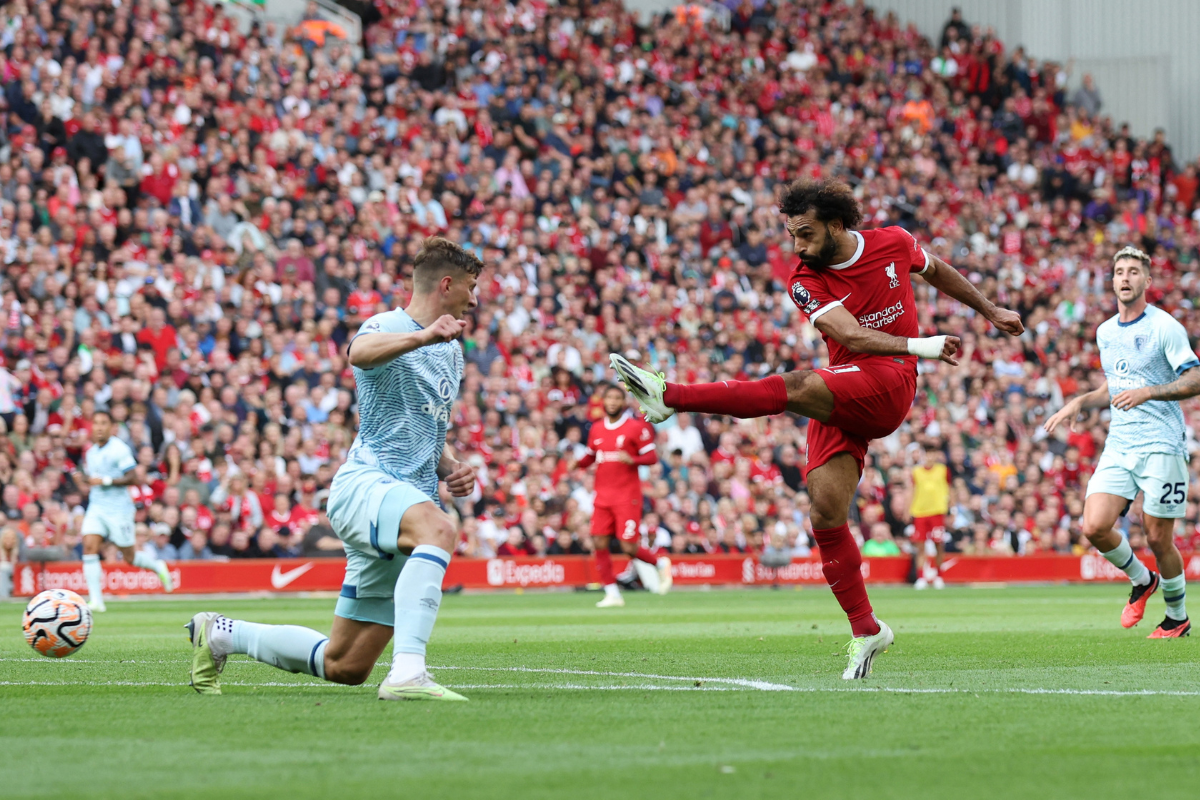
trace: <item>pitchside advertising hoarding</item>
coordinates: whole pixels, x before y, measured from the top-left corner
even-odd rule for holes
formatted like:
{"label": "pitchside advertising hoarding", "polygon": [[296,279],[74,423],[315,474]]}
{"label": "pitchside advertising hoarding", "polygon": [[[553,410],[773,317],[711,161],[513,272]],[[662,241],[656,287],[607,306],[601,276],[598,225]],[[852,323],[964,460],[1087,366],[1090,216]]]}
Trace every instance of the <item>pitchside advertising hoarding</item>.
{"label": "pitchside advertising hoarding", "polygon": [[[171,573],[178,593],[339,591],[344,575],[345,562],[339,559],[285,560],[192,561],[171,563]],[[1100,556],[1035,555],[1020,557],[947,557],[942,572],[946,583],[1090,582],[1126,580],[1125,575]],[[580,556],[544,558],[455,559],[449,568],[443,585],[477,589],[571,588],[597,582],[592,559]],[[747,555],[680,556],[673,561],[672,572],[676,585],[796,585],[825,583],[818,557],[797,560],[783,568],[766,568]],[[87,593],[81,563],[75,562],[17,563],[14,573],[14,593],[29,597],[47,589],[68,589],[82,594]],[[105,592],[113,595],[162,593],[161,586],[155,573],[109,562],[105,567]],[[903,583],[911,565],[908,557],[866,558],[861,570],[868,583]],[[1200,580],[1200,554],[1185,554],[1186,577]],[[626,561],[616,558],[616,569],[623,569]],[[1148,566],[1153,567],[1153,559],[1144,558]]]}

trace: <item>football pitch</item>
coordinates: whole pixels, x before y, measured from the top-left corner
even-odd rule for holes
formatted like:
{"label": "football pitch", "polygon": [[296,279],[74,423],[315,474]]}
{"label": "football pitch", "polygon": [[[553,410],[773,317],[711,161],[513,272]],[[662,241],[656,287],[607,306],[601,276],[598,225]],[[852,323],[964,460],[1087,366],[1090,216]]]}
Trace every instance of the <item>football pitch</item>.
{"label": "football pitch", "polygon": [[896,642],[865,682],[842,682],[848,627],[827,589],[724,590],[628,595],[625,609],[594,609],[597,593],[446,595],[428,659],[436,678],[470,697],[471,703],[383,703],[374,699],[384,666],[362,687],[336,687],[234,656],[224,672],[222,697],[198,696],[187,685],[190,649],[182,626],[195,611],[211,610],[258,621],[329,628],[334,599],[194,599],[111,603],[77,656],[58,661],[41,658],[23,643],[18,602],[0,606],[0,797],[545,798],[982,798],[1196,797],[1200,790],[1200,641],[1144,639],[1163,614],[1156,597],[1143,624],[1129,632],[1118,627],[1123,587],[951,588],[919,594],[908,588],[873,588],[876,611],[896,629]]}

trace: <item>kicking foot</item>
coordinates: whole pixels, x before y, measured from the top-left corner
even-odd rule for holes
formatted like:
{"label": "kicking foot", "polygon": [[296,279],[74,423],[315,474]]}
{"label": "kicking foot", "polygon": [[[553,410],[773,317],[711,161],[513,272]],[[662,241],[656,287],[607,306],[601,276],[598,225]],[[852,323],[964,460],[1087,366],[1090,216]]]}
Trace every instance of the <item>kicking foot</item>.
{"label": "kicking foot", "polygon": [[165,562],[160,560],[154,571],[162,583],[163,588],[166,593],[172,593],[175,589],[170,573],[169,569]]}
{"label": "kicking foot", "polygon": [[226,663],[227,654],[215,652],[211,642],[214,625],[222,616],[215,612],[202,612],[197,614],[184,626],[187,630],[189,639],[193,647],[193,657],[190,685],[200,694],[221,695],[219,676]]}
{"label": "kicking foot", "polygon": [[467,698],[434,682],[433,677],[429,672],[423,671],[413,678],[399,683],[389,683],[390,677],[381,684],[378,694],[379,700],[424,700],[447,701],[467,701]]}
{"label": "kicking foot", "polygon": [[847,646],[849,661],[848,665],[842,676],[844,680],[864,679],[871,674],[874,659],[878,654],[886,652],[894,640],[894,633],[886,623],[880,622],[880,632],[874,635],[865,637],[854,637]]}
{"label": "kicking foot", "polygon": [[1150,574],[1151,579],[1148,584],[1132,586],[1130,598],[1121,615],[1121,625],[1125,628],[1130,628],[1135,626],[1143,619],[1147,602],[1152,595],[1160,588],[1160,575],[1152,570]]}
{"label": "kicking foot", "polygon": [[641,411],[649,422],[656,424],[663,422],[674,414],[674,410],[665,405],[663,398],[666,384],[664,375],[650,372],[636,366],[618,354],[610,354],[611,366],[634,397],[639,402]]}
{"label": "kicking foot", "polygon": [[87,604],[89,609],[94,613],[102,613],[106,611],[106,606],[103,600],[89,600]]}
{"label": "kicking foot", "polygon": [[596,608],[624,607],[626,605],[622,595],[618,594],[607,594],[603,599],[596,603]]}
{"label": "kicking foot", "polygon": [[664,595],[669,592],[673,583],[673,579],[670,559],[664,556],[659,558],[657,562],[657,567],[659,579],[659,584],[657,592],[660,595]]}
{"label": "kicking foot", "polygon": [[1147,637],[1151,639],[1180,638],[1185,637],[1190,635],[1191,624],[1189,619],[1177,620],[1166,617],[1156,630]]}

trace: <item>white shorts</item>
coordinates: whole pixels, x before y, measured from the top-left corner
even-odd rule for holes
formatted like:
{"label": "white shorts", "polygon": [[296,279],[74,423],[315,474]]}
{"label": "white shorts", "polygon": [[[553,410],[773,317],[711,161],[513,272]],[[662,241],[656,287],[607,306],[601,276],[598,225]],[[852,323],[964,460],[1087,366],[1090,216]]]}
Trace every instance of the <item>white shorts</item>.
{"label": "white shorts", "polygon": [[135,529],[133,513],[123,513],[89,508],[85,514],[81,529],[81,535],[99,535],[118,547],[123,548],[135,546]]}
{"label": "white shorts", "polygon": [[1105,448],[1088,483],[1086,494],[1103,493],[1119,496],[1132,501],[1139,491],[1143,492],[1143,510],[1146,515],[1161,519],[1178,519],[1185,515],[1189,484],[1188,463],[1186,457],[1172,454],[1157,453],[1143,454],[1119,454]]}

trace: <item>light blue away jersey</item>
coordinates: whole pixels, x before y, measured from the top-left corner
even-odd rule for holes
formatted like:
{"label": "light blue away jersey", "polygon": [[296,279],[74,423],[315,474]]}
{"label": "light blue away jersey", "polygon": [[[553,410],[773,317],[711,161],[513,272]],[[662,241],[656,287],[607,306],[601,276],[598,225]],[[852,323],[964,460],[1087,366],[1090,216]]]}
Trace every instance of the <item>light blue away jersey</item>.
{"label": "light blue away jersey", "polygon": [[[431,497],[437,497],[437,468],[444,446],[453,402],[457,398],[464,368],[464,359],[461,345],[456,341],[421,347],[379,367],[365,370],[354,367],[358,395],[360,428],[347,457],[347,461],[376,467],[393,477],[410,483]],[[360,327],[358,334],[415,332],[423,329],[405,311],[398,309],[373,316]]]}
{"label": "light blue away jersey", "polygon": [[[1097,341],[1111,397],[1126,390],[1170,383],[1186,370],[1200,365],[1190,346],[1185,328],[1167,312],[1148,305],[1143,315],[1128,323],[1120,323],[1118,315],[1107,320],[1097,329]],[[1186,456],[1184,420],[1178,401],[1148,401],[1128,412],[1111,407],[1111,425],[1105,447],[1121,453],[1166,453]]]}
{"label": "light blue away jersey", "polygon": [[[84,472],[89,477],[119,479],[136,466],[136,460],[132,451],[126,443],[115,436],[111,436],[103,446],[92,444],[84,453]],[[136,510],[127,486],[91,486],[88,498],[88,510],[105,513],[122,514],[133,514]]]}

